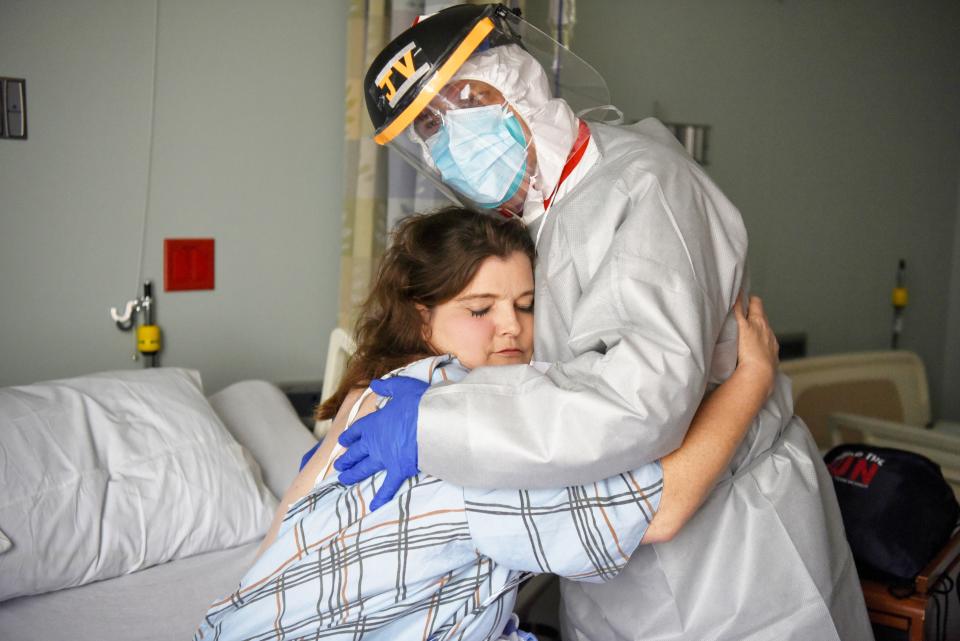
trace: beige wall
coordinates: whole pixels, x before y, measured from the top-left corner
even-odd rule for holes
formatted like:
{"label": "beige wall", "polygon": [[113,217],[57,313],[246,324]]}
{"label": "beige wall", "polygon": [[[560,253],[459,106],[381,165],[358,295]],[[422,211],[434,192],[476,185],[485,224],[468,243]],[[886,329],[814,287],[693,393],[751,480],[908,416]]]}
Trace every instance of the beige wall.
{"label": "beige wall", "polygon": [[957,220],[954,231],[952,267],[948,282],[948,290],[949,308],[947,320],[947,337],[944,349],[944,372],[942,382],[942,400],[940,406],[940,417],[960,422],[960,186],[958,186]]}
{"label": "beige wall", "polygon": [[[132,337],[115,329],[107,312],[135,295],[141,224],[151,181],[144,276],[157,282],[158,316],[166,341],[163,364],[199,368],[210,392],[238,379],[256,377],[276,381],[318,379],[322,375],[327,336],[335,323],[340,224],[346,2],[234,0],[159,0],[124,0],[5,0],[0,6],[0,75],[27,78],[29,140],[0,143],[0,386],[131,366]],[[162,238],[192,236],[216,238],[216,288],[213,292],[162,292]],[[154,63],[157,75],[152,166],[150,144]]]}

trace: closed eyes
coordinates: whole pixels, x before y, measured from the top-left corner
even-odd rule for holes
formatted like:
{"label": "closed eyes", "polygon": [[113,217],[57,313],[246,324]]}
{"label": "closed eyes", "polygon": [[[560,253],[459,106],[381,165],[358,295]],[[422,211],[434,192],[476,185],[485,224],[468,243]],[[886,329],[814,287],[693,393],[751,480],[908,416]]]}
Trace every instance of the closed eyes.
{"label": "closed eyes", "polygon": [[[492,306],[488,306],[481,309],[469,309],[471,316],[479,318],[485,316],[492,308]],[[533,313],[534,309],[534,305],[532,302],[528,305],[516,305],[515,309],[522,313]]]}

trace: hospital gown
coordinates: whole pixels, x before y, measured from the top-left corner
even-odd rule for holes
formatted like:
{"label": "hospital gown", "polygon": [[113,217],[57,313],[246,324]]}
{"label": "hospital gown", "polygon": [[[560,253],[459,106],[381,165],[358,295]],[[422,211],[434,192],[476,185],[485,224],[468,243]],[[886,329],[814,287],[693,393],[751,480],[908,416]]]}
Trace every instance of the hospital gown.
{"label": "hospital gown", "polygon": [[[499,639],[511,615],[518,582],[529,572],[553,572],[580,581],[605,581],[619,573],[637,546],[660,502],[663,472],[658,462],[596,483],[559,489],[527,490],[482,490],[461,488],[424,474],[408,480],[392,501],[371,514],[367,508],[385,474],[346,488],[333,477],[319,482],[313,491],[289,508],[277,538],[242,579],[237,590],[212,605],[195,636],[196,641],[248,639],[364,639],[368,641],[479,640]],[[453,382],[467,372],[451,357],[434,357],[415,362],[396,373],[435,383]],[[459,429],[454,420],[447,429]]]}
{"label": "hospital gown", "polygon": [[[428,389],[419,406],[418,442],[420,469],[454,483],[492,487],[546,487],[586,482],[657,459],[679,446],[704,392],[728,378],[737,359],[737,325],[731,307],[746,283],[747,235],[739,212],[661,124],[650,118],[630,128],[590,123],[590,146],[533,233],[539,238],[536,280],[535,359],[555,363],[544,375],[531,367],[476,368],[459,386]],[[807,428],[793,414],[789,382],[781,375],[726,473],[701,509],[672,541],[640,548],[618,578],[601,586],[562,582],[564,638],[570,641],[787,641],[865,641],[873,637],[830,478]],[[459,431],[444,429],[453,416],[462,423]]]}

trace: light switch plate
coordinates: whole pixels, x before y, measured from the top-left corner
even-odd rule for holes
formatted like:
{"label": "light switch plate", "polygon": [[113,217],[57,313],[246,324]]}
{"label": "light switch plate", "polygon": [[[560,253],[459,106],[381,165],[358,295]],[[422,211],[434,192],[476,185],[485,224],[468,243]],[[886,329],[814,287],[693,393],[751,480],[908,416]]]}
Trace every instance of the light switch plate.
{"label": "light switch plate", "polygon": [[27,139],[26,91],[26,84],[24,79],[0,77],[0,122],[0,137],[15,139]]}

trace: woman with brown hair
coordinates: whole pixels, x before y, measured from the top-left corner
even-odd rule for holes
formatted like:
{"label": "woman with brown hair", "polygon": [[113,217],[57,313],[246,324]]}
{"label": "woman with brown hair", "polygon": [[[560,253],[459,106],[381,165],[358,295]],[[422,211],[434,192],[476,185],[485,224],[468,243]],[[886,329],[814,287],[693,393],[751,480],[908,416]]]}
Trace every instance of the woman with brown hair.
{"label": "woman with brown hair", "polygon": [[371,392],[379,377],[422,384],[455,384],[474,368],[503,365],[529,368],[533,353],[533,245],[526,230],[517,222],[452,208],[402,221],[382,262],[372,292],[362,307],[356,330],[357,350],[336,393],[319,408],[319,417],[336,417],[330,433],[286,493],[256,561],[235,592],[212,606],[196,638],[239,638],[284,638],[447,639],[524,639],[510,615],[517,585],[528,572],[548,572],[583,581],[604,581],[616,575],[640,543],[669,540],[692,515],[727,464],[774,382],[776,343],[757,298],[750,301],[749,317],[737,310],[740,333],[740,360],[735,374],[702,403],[681,448],[659,461],[596,483],[548,490],[480,490],[458,487],[433,477],[418,474],[404,483],[395,498],[373,512],[368,507],[385,474],[348,488],[329,475],[331,464],[342,450],[335,441],[346,425],[390,400]]}

